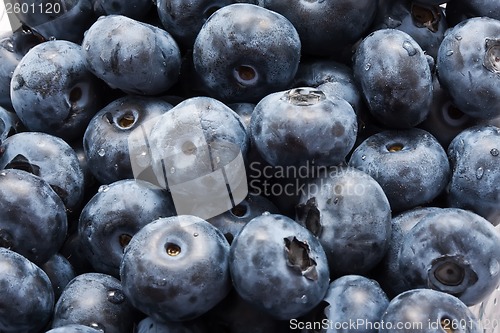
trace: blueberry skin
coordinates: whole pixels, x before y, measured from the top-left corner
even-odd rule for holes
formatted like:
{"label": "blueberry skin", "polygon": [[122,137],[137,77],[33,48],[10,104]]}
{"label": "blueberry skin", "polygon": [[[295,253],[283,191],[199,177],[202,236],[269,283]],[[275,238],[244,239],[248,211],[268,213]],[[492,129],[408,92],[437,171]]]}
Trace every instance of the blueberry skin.
{"label": "blueberry skin", "polygon": [[225,6],[217,11],[205,22],[196,38],[193,48],[193,60],[195,70],[203,81],[208,91],[212,96],[225,102],[248,102],[255,103],[270,93],[288,88],[296,74],[300,58],[301,44],[298,33],[292,23],[283,16],[273,11],[249,3],[239,3]]}
{"label": "blueberry skin", "polygon": [[438,196],[445,188],[448,183],[451,172],[447,155],[444,149],[433,136],[424,130],[416,128],[410,129],[384,131],[371,136],[361,143],[354,151],[349,161],[349,165],[364,171],[371,175],[383,188],[391,205],[393,212],[400,212],[428,203]]}
{"label": "blueberry skin", "polygon": [[498,37],[500,33],[500,21],[485,17],[468,19],[457,25],[447,33],[439,48],[437,60],[437,70],[441,85],[446,88],[456,106],[463,112],[475,118],[490,119],[500,115],[500,89],[499,80],[500,66],[498,59],[500,44]]}
{"label": "blueberry skin", "polygon": [[352,68],[340,62],[329,60],[324,60],[320,58],[310,61],[305,60],[300,62],[298,70],[293,83],[293,87],[312,87],[320,90],[328,96],[332,96],[346,100],[353,108],[358,115],[365,106],[360,91],[355,81]]}
{"label": "blueberry skin", "polygon": [[10,93],[13,107],[19,118],[30,131],[39,131],[58,136],[68,141],[80,138],[93,115],[101,108],[100,84],[95,76],[89,71],[80,45],[68,41],[56,40],[42,43],[35,46],[21,59],[12,76]]}
{"label": "blueberry skin", "polygon": [[56,328],[51,329],[45,332],[46,333],[98,333],[103,331],[101,331],[85,325],[75,324],[69,324],[71,325],[67,325]]}
{"label": "blueberry skin", "polygon": [[[360,1],[340,0],[318,1],[302,1],[292,2],[285,0],[259,0],[259,5],[279,13],[289,19],[296,28],[302,42],[302,52],[306,54],[320,56],[338,56],[344,48],[353,44],[364,35],[374,20],[377,8],[377,1],[365,0]],[[363,12],[363,16],[358,14]]]}
{"label": "blueberry skin", "polygon": [[119,269],[124,249],[134,234],[147,224],[159,218],[176,215],[174,204],[168,192],[141,180],[128,179],[101,186],[97,193],[90,199],[82,210],[78,224],[78,231],[83,251],[96,272],[103,273],[119,277]]}
{"label": "blueberry skin", "polygon": [[[389,300],[387,296],[376,281],[360,275],[346,275],[332,281],[329,287],[326,295],[323,301],[329,304],[324,310],[325,317],[333,323],[342,323],[357,322],[374,323],[379,322],[384,312],[389,304]],[[368,327],[363,327],[359,325],[358,329],[350,330],[350,332],[369,333],[377,333],[379,330]],[[329,333],[344,332],[344,330],[331,327],[321,332]]]}
{"label": "blueberry skin", "polygon": [[0,316],[0,331],[5,333],[24,332],[35,333],[40,332],[50,320],[54,303],[54,296],[51,283],[48,277],[40,268],[23,256],[11,250],[1,247],[0,250],[0,265],[3,269],[0,273],[0,292],[3,296],[0,300],[0,307],[2,310],[2,316]]}
{"label": "blueberry skin", "polygon": [[408,289],[404,281],[401,277],[399,269],[398,255],[400,249],[403,244],[404,237],[421,219],[430,214],[439,212],[442,208],[434,207],[418,207],[413,209],[408,210],[396,215],[391,221],[391,235],[388,243],[388,247],[385,255],[375,269],[371,272],[373,277],[379,282],[385,292],[391,299]]}
{"label": "blueberry skin", "polygon": [[129,333],[137,316],[137,311],[133,308],[124,294],[119,280],[111,276],[104,274],[91,272],[80,274],[70,281],[55,304],[51,328],[53,329],[70,325],[85,325],[102,332],[103,331],[111,333]]}
{"label": "blueberry skin", "polygon": [[0,209],[3,213],[0,219],[0,245],[21,254],[31,261],[38,265],[43,264],[59,250],[63,243],[67,232],[67,217],[63,202],[52,189],[49,184],[42,179],[25,171],[12,169],[0,170]]}
{"label": "blueberry skin", "polygon": [[21,22],[43,36],[47,40],[52,39],[65,40],[80,44],[85,32],[95,20],[91,0],[65,0],[49,2],[42,0],[28,0],[21,3],[27,4],[31,10],[20,10],[16,15]]}
{"label": "blueberry skin", "polygon": [[432,77],[427,59],[422,49],[411,36],[404,32],[396,29],[380,29],[370,34],[362,40],[355,52],[353,69],[355,78],[360,86],[362,93],[370,111],[378,121],[391,128],[410,128],[422,122],[427,116],[432,100]]}
{"label": "blueberry skin", "polygon": [[157,8],[157,12],[161,22],[165,29],[170,32],[177,41],[187,47],[191,48],[201,28],[208,18],[217,10],[227,5],[234,3],[234,0],[191,0],[187,1],[179,0],[159,0],[156,2]]}
{"label": "blueberry skin", "polygon": [[384,256],[387,248],[391,232],[391,209],[387,198],[381,186],[370,176],[364,172],[351,167],[333,169],[326,174],[310,182],[304,187],[309,190],[302,195],[297,206],[297,221],[306,227],[317,237],[324,249],[328,259],[331,276],[337,276],[349,274],[364,274],[371,270]]}
{"label": "blueberry skin", "polygon": [[109,184],[118,180],[135,178],[131,161],[129,138],[135,130],[144,130],[149,131],[154,124],[156,118],[173,108],[171,104],[155,97],[127,95],[113,101],[97,112],[88,125],[83,136],[83,146],[88,165],[91,173],[101,184]]}
{"label": "blueberry skin", "polygon": [[45,180],[60,197],[65,205],[68,213],[78,211],[83,200],[85,186],[83,172],[80,165],[75,151],[70,145],[60,138],[46,133],[38,132],[22,132],[11,136],[3,142],[1,146],[2,152],[0,155],[0,168],[5,169],[9,168],[23,170],[31,173]]}
{"label": "blueberry skin", "polygon": [[447,191],[448,204],[452,207],[456,207],[471,210],[487,219],[494,225],[500,224],[500,189],[498,185],[500,180],[500,128],[492,125],[477,125],[464,130],[454,138],[448,149],[448,154],[453,173]]}
{"label": "blueberry skin", "polygon": [[90,70],[98,77],[114,88],[118,88],[129,94],[154,95],[164,93],[176,83],[180,72],[181,58],[180,51],[176,42],[168,32],[155,26],[132,19],[122,15],[107,15],[99,18],[88,30],[82,43],[82,48]]}
{"label": "blueberry skin", "polygon": [[467,307],[464,303],[454,296],[438,291],[427,289],[415,289],[400,294],[392,299],[383,315],[381,320],[385,323],[379,331],[381,333],[406,333],[417,332],[430,333],[448,331],[475,333],[482,332],[478,320]]}
{"label": "blueberry skin", "polygon": [[374,29],[378,29],[389,28],[401,30],[408,34],[419,44],[426,54],[436,59],[439,47],[444,37],[445,32],[448,27],[443,8],[431,3],[422,1],[400,1],[391,6],[389,11],[384,14],[382,22],[376,24]]}
{"label": "blueberry skin", "polygon": [[144,19],[149,12],[153,6],[153,1],[147,0],[135,0],[131,1],[119,0],[110,1],[100,0],[92,0],[94,13],[97,17],[105,15],[123,15],[133,19],[140,20]]}
{"label": "blueberry skin", "polygon": [[134,331],[134,333],[160,333],[164,332],[173,333],[207,333],[203,325],[196,321],[172,322],[159,322],[154,320],[150,317],[146,317],[140,321]]}
{"label": "blueberry skin", "polygon": [[231,209],[219,215],[218,215],[206,220],[209,222],[220,230],[224,235],[230,244],[234,238],[249,221],[256,217],[261,215],[266,212],[275,214],[279,213],[278,208],[269,200],[262,196],[258,195],[249,194],[247,198]]}
{"label": "blueberry skin", "polygon": [[446,9],[447,18],[450,17],[450,23],[454,25],[459,23],[464,20],[474,17],[489,17],[495,19],[500,20],[500,8],[497,2],[493,0],[469,0],[467,1],[459,0],[448,3]]}
{"label": "blueberry skin", "polygon": [[205,313],[213,307],[227,295],[231,287],[228,262],[229,252],[229,245],[221,232],[206,221],[192,215],[180,215],[167,218],[161,218],[150,223],[136,233],[125,250],[120,269],[120,275],[124,293],[130,300],[133,306],[157,321],[182,321],[194,319]]}
{"label": "blueberry skin", "polygon": [[54,291],[54,296],[56,302],[58,300],[62,292],[66,286],[76,275],[72,265],[62,254],[56,253],[46,262],[40,266],[47,275],[50,281]]}
{"label": "blueberry skin", "polygon": [[326,255],[319,241],[305,228],[290,218],[277,214],[264,213],[248,222],[231,244],[229,264],[233,285],[241,298],[277,319],[282,320],[287,320],[304,315],[318,305],[324,297],[329,284],[329,271]]}
{"label": "blueberry skin", "polygon": [[270,94],[263,98],[256,106],[251,117],[250,128],[252,143],[267,162],[274,166],[300,166],[310,164],[321,166],[331,166],[344,162],[347,155],[353,147],[357,136],[357,121],[355,112],[349,103],[345,100],[327,96],[322,91],[309,87],[302,87]]}
{"label": "blueberry skin", "polygon": [[0,106],[0,143],[9,137],[22,130],[23,129],[21,123],[19,119],[15,113],[7,110]]}
{"label": "blueberry skin", "polygon": [[495,289],[500,279],[500,265],[498,259],[500,255],[500,234],[487,220],[472,212],[456,208],[444,208],[441,212],[430,214],[421,219],[404,237],[398,256],[400,274],[409,289],[420,288],[430,288],[453,294],[469,306],[479,303]]}

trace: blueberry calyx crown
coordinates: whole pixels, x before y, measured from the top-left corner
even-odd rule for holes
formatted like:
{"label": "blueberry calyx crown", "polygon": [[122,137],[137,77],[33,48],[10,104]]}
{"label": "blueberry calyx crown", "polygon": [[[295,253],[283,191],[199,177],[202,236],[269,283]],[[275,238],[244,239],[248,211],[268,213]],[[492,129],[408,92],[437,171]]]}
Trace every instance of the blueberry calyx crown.
{"label": "blueberry calyx crown", "polygon": [[290,237],[284,238],[285,246],[285,253],[287,260],[287,265],[291,267],[294,270],[298,272],[303,276],[310,280],[315,281],[318,279],[318,274],[316,268],[316,263],[310,256],[310,249],[307,243],[299,240],[294,236]]}
{"label": "blueberry calyx crown", "polygon": [[304,87],[306,88],[296,88],[289,90],[285,92],[282,98],[284,100],[291,104],[298,106],[310,106],[318,103],[326,99],[325,94],[320,90],[312,88]]}
{"label": "blueberry calyx crown", "polygon": [[455,256],[444,256],[434,260],[428,274],[428,279],[429,287],[455,295],[459,295],[463,292],[467,290],[468,287],[476,282],[478,278],[476,274],[463,259],[463,258]]}
{"label": "blueberry calyx crown", "polygon": [[500,39],[486,39],[485,44],[486,51],[485,56],[483,62],[483,66],[491,72],[494,73],[500,74]]}
{"label": "blueberry calyx crown", "polygon": [[435,7],[431,6],[418,5],[412,2],[411,9],[411,16],[415,25],[416,26],[421,28],[425,27],[432,32],[437,32],[439,28],[439,23],[441,16],[439,12]]}

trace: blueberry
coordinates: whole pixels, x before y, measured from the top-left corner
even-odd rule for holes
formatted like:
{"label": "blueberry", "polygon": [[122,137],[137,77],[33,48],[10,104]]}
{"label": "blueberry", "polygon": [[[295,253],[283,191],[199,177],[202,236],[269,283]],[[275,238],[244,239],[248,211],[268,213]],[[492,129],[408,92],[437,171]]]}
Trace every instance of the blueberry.
{"label": "blueberry", "polygon": [[245,127],[240,117],[226,105],[219,101],[210,97],[194,97],[181,102],[168,112],[161,116],[153,127],[150,136],[146,139],[149,143],[153,169],[158,185],[170,189],[178,214],[189,215],[195,215],[207,219],[226,211],[240,202],[246,197],[248,192],[245,171],[244,160],[248,151],[249,141]]}
{"label": "blueberry", "polygon": [[0,331],[7,333],[21,332],[36,333],[43,329],[50,320],[54,303],[54,296],[51,283],[46,274],[37,266],[23,256],[8,249],[0,247],[0,266],[2,269],[0,272],[0,292],[2,296],[0,300],[1,315],[0,318]]}
{"label": "blueberry", "polygon": [[21,3],[20,10],[14,10],[15,15],[22,23],[31,28],[48,40],[53,39],[67,40],[76,43],[80,43],[83,38],[85,32],[91,25],[94,21],[93,9],[91,0],[62,0],[49,2],[42,0],[30,0],[21,2],[15,1],[11,3]]}
{"label": "blueberry", "polygon": [[207,220],[209,222],[220,230],[225,236],[230,244],[234,238],[249,221],[265,212],[274,213],[279,213],[278,208],[269,200],[262,196],[250,194],[244,200],[231,209],[219,215],[213,217]]}
{"label": "blueberry", "polygon": [[500,7],[496,1],[492,0],[454,0],[447,4],[446,10],[447,16],[450,16],[452,20],[451,23],[458,23],[461,21],[474,17],[487,17],[495,19],[500,20]]}
{"label": "blueberry", "polygon": [[4,141],[8,137],[22,130],[21,122],[15,113],[7,110],[0,106],[0,143]]}
{"label": "blueberry", "polygon": [[78,229],[83,250],[95,271],[119,277],[119,268],[125,248],[134,234],[147,224],[161,217],[167,217],[175,215],[175,209],[169,193],[144,181],[128,179],[101,186],[99,191],[87,202],[80,215]]}
{"label": "blueberry", "polygon": [[379,29],[386,28],[398,29],[407,33],[415,40],[426,53],[436,59],[439,47],[444,37],[445,32],[448,27],[447,22],[445,18],[444,9],[435,4],[429,3],[421,0],[419,1],[405,1],[395,2],[385,14],[382,21],[376,25]]}
{"label": "blueberry", "polygon": [[381,186],[369,175],[354,168],[335,168],[305,186],[309,190],[301,196],[297,209],[297,220],[311,231],[319,240],[327,255],[331,274],[337,276],[348,274],[361,274],[366,273],[374,267],[383,257],[387,248],[391,230],[391,211],[389,202]]}
{"label": "blueberry", "polygon": [[96,16],[111,15],[123,15],[133,19],[140,20],[145,19],[147,15],[153,6],[153,2],[149,0],[126,0],[128,1],[120,0],[114,0],[110,1],[100,0],[92,0],[93,5],[93,9]]}
{"label": "blueberry", "polygon": [[82,48],[90,70],[98,77],[114,88],[118,88],[129,94],[152,95],[164,93],[176,83],[180,70],[181,58],[180,51],[176,42],[169,33],[162,29],[121,15],[107,15],[99,18],[88,30],[82,43]]}
{"label": "blueberry", "polygon": [[426,118],[432,101],[432,77],[427,59],[422,49],[412,37],[405,32],[395,29],[380,29],[366,36],[356,49],[353,68],[355,77],[361,88],[362,93],[370,111],[376,119],[385,125],[392,128],[408,128],[417,125]]}
{"label": "blueberry", "polygon": [[120,269],[120,275],[124,293],[135,307],[156,321],[182,321],[196,318],[207,312],[225,297],[231,288],[228,260],[229,254],[229,245],[220,231],[206,221],[194,216],[186,215],[181,215],[167,218],[161,218],[150,223],[133,236],[125,250]]}
{"label": "blueberry", "polygon": [[497,225],[500,221],[500,190],[498,183],[500,180],[500,128],[490,125],[476,125],[468,128],[464,130],[454,138],[448,149],[448,155],[453,170],[451,180],[447,190],[448,202],[450,206],[471,210],[484,217],[489,220],[492,224]]}
{"label": "blueberry", "polygon": [[500,87],[497,83],[500,70],[500,41],[498,37],[500,33],[500,21],[485,17],[469,19],[460,23],[448,32],[440,46],[437,61],[438,76],[442,86],[449,92],[454,103],[461,111],[475,118],[492,118],[500,115]]}
{"label": "blueberry", "polygon": [[283,320],[288,320],[305,314],[319,304],[325,295],[329,282],[329,271],[326,255],[319,241],[305,228],[291,219],[282,215],[266,213],[249,221],[232,242],[229,262],[231,275],[234,287],[240,296],[246,301],[274,317]]}
{"label": "blueberry", "polygon": [[450,175],[450,167],[447,155],[444,149],[433,136],[424,130],[416,128],[410,129],[384,131],[373,135],[360,144],[354,151],[349,161],[349,165],[365,171],[373,177],[383,188],[394,212],[400,212],[424,204],[428,203],[438,196],[445,188],[448,183]]}
{"label": "blueberry", "polygon": [[451,295],[438,291],[427,289],[415,289],[400,294],[392,299],[382,317],[381,322],[381,327],[378,332],[383,333],[421,332],[425,333],[444,332],[463,332],[478,333],[482,331],[478,320],[466,306],[466,305],[457,298]]}
{"label": "blueberry", "polygon": [[10,93],[13,107],[23,124],[31,131],[39,131],[58,136],[68,141],[80,138],[93,115],[101,108],[101,100],[98,79],[88,70],[80,45],[67,41],[57,40],[42,43],[35,46],[21,59],[12,76]]}
{"label": "blueberry", "polygon": [[283,16],[273,11],[252,4],[240,3],[225,6],[218,10],[205,22],[196,38],[193,48],[193,55],[194,67],[206,86],[210,95],[225,102],[257,102],[269,93],[285,89],[290,85],[297,70],[300,58],[301,42],[294,26]]}
{"label": "blueberry", "polygon": [[76,274],[69,260],[65,258],[62,254],[56,252],[50,259],[40,266],[47,275],[50,281],[54,291],[54,296],[56,302],[68,283],[76,276]]}
{"label": "blueberry", "polygon": [[[156,119],[172,108],[171,104],[158,98],[129,95],[117,99],[107,105],[94,115],[87,127],[83,136],[83,147],[90,172],[102,184],[108,184],[123,179],[129,179],[134,178],[132,159],[136,157],[130,151],[133,134],[136,129],[140,131],[145,130],[148,134]],[[149,158],[145,154],[142,158]]]}
{"label": "blueberry", "polygon": [[59,250],[63,243],[67,232],[67,218],[64,204],[46,181],[26,171],[12,169],[0,170],[0,209],[3,213],[0,219],[0,246],[10,249],[21,254],[31,261],[38,265],[43,264]]}
{"label": "blueberry", "polygon": [[419,207],[413,209],[407,210],[395,216],[391,222],[391,235],[388,243],[388,247],[385,255],[380,262],[371,273],[374,278],[378,281],[387,295],[392,298],[408,289],[400,274],[398,257],[399,251],[403,243],[404,237],[420,220],[426,216],[440,211],[441,208],[435,207]]}
{"label": "blueberry", "polygon": [[175,333],[208,333],[204,327],[200,322],[196,321],[170,322],[161,322],[153,320],[151,317],[146,317],[139,322],[134,332],[137,333],[158,333],[162,332]]}
{"label": "blueberry", "polygon": [[345,161],[345,158],[354,145],[357,133],[357,121],[355,112],[349,103],[345,100],[333,97],[328,97],[320,90],[308,87],[302,87],[270,94],[263,98],[256,106],[251,116],[250,129],[252,142],[263,158],[270,164],[276,166],[301,166],[311,164],[322,166],[336,165]]}
{"label": "blueberry", "polygon": [[205,22],[214,12],[222,7],[226,6],[235,2],[234,0],[192,0],[188,2],[179,0],[159,0],[156,2],[158,15],[162,24],[174,37],[178,41],[187,47],[192,47],[197,36],[202,26]]}
{"label": "blueberry", "polygon": [[83,172],[79,163],[76,153],[70,145],[60,138],[52,135],[40,132],[22,132],[11,136],[3,142],[1,146],[2,152],[0,155],[0,169],[18,169],[26,171],[40,177],[47,182],[60,197],[65,205],[68,212],[76,212],[82,203],[85,186]]}
{"label": "blueberry", "polygon": [[500,234],[487,220],[472,212],[456,208],[445,208],[439,212],[424,216],[404,237],[398,256],[398,261],[400,273],[408,289],[419,288],[429,288],[449,293],[456,296],[469,306],[479,303],[494,290],[500,280],[500,264],[498,260],[500,253]]}
{"label": "blueberry", "polygon": [[348,330],[334,329],[336,324],[344,325],[356,322],[356,329],[348,331],[350,332],[378,333],[376,324],[379,323],[381,318],[389,303],[389,299],[376,281],[360,275],[345,275],[331,282],[326,295],[323,301],[327,304],[324,310],[324,316],[332,323],[332,327],[325,332],[340,332]]}
{"label": "blueberry", "polygon": [[85,325],[102,332],[117,333],[129,333],[133,323],[137,316],[137,312],[130,304],[127,298],[123,293],[121,284],[119,280],[109,275],[98,273],[85,273],[77,276],[68,283],[55,305],[51,328],[63,327],[69,325]]}
{"label": "blueberry", "polygon": [[[284,0],[260,0],[258,3],[264,7],[279,13],[283,15],[291,21],[298,31],[302,44],[302,50],[304,54],[310,54],[320,56],[339,56],[343,49],[350,46],[360,39],[368,29],[374,20],[377,7],[377,2],[369,0],[356,1],[344,0],[322,1],[303,1],[291,2]],[[363,12],[363,16],[358,14]]]}

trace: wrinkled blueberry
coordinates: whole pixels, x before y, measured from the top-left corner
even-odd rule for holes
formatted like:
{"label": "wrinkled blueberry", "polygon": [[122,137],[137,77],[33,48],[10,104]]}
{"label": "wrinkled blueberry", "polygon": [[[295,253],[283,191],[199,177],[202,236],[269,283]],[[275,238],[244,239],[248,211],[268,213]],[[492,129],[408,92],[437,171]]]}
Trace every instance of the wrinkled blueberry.
{"label": "wrinkled blueberry", "polygon": [[266,213],[249,221],[235,239],[231,246],[229,265],[234,288],[242,298],[277,319],[288,320],[305,314],[319,304],[325,295],[329,282],[329,270],[326,255],[321,245],[312,233],[293,220],[283,215]]}

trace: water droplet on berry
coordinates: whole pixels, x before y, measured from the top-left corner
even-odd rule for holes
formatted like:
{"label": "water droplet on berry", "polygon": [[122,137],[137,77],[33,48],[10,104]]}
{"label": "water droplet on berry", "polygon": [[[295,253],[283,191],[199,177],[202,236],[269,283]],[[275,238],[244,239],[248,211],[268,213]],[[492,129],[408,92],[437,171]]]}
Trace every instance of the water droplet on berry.
{"label": "water droplet on berry", "polygon": [[56,37],[54,36],[50,36],[49,39],[49,41],[55,41],[56,39]]}
{"label": "water droplet on berry", "polygon": [[6,172],[5,171],[1,171],[3,172],[0,172],[0,176],[6,176]]}
{"label": "water droplet on berry", "polygon": [[112,290],[108,291],[107,296],[108,301],[109,301],[114,304],[119,304],[124,302],[125,300],[125,296],[121,290],[115,289],[116,290]]}
{"label": "water droplet on berry", "polygon": [[194,237],[198,237],[200,235],[198,233],[194,233],[193,235]]}
{"label": "water droplet on berry", "polygon": [[499,150],[496,148],[494,148],[490,150],[490,154],[493,156],[498,156],[499,154]]}
{"label": "water droplet on berry", "polygon": [[95,323],[91,323],[88,325],[96,330],[103,332],[105,332],[104,326],[98,323],[97,323],[93,322]]}
{"label": "water droplet on berry", "polygon": [[500,271],[500,264],[496,259],[492,259],[489,265],[489,271],[492,277],[498,275],[498,274]]}
{"label": "water droplet on berry", "polygon": [[366,158],[366,155],[362,155],[361,158],[363,160],[367,159]]}
{"label": "water droplet on berry", "polygon": [[300,302],[304,304],[307,303],[308,299],[306,295],[302,295],[300,298]]}
{"label": "water droplet on berry", "polygon": [[107,192],[109,190],[109,186],[107,185],[102,185],[98,188],[98,192],[100,193],[103,192]]}
{"label": "water droplet on berry", "polygon": [[90,44],[88,44],[85,46],[85,50],[88,51],[89,51],[90,47]]}
{"label": "water droplet on berry", "polygon": [[479,167],[476,171],[476,177],[477,179],[481,179],[483,177],[484,173],[484,169],[481,167]]}
{"label": "water droplet on berry", "polygon": [[173,167],[171,167],[169,171],[170,171],[170,174],[174,174],[176,171],[177,170]]}
{"label": "water droplet on berry", "polygon": [[417,50],[415,48],[412,44],[412,43],[408,41],[404,41],[406,42],[403,42],[403,47],[407,52],[409,56],[415,56],[413,55],[417,54]]}
{"label": "water droplet on berry", "polygon": [[454,51],[450,50],[449,49],[446,53],[447,56],[452,56],[454,53]]}
{"label": "water droplet on berry", "polygon": [[102,157],[106,155],[104,154],[106,154],[104,149],[102,148],[97,151],[98,155]]}
{"label": "water droplet on berry", "polygon": [[269,216],[270,214],[270,212],[266,211],[261,214],[264,216]]}
{"label": "water droplet on berry", "polygon": [[462,36],[458,35],[457,36],[456,34],[455,39],[459,41],[462,40]]}
{"label": "water droplet on berry", "polygon": [[371,68],[371,64],[369,63],[368,62],[365,66],[365,70],[367,71]]}

